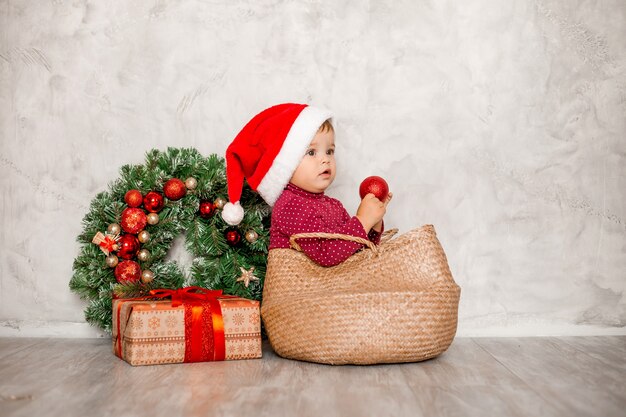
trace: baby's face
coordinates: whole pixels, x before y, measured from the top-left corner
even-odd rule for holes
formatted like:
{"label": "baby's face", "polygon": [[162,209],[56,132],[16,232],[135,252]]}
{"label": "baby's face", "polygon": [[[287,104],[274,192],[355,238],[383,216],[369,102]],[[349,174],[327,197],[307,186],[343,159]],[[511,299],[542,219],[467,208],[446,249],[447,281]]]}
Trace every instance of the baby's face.
{"label": "baby's face", "polygon": [[325,132],[318,132],[313,139],[308,148],[302,160],[293,175],[290,181],[293,184],[307,191],[314,193],[320,193],[326,190],[334,180],[336,173],[335,156],[334,133],[331,129]]}

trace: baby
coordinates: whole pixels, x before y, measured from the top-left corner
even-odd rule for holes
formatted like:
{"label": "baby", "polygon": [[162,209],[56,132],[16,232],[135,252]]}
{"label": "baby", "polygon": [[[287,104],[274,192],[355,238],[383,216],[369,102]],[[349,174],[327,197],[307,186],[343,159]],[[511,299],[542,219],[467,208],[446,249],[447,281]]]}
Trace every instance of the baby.
{"label": "baby", "polygon": [[[226,155],[229,201],[224,208],[222,215],[227,224],[236,225],[243,219],[243,210],[239,202],[244,176],[253,190],[257,191],[273,209],[270,233],[270,248],[289,248],[289,237],[295,234],[313,232],[339,233],[368,239],[377,245],[383,230],[383,217],[392,194],[383,203],[372,194],[366,195],[360,203],[356,216],[350,216],[338,199],[327,197],[324,193],[336,176],[334,130],[330,120],[332,115],[324,110],[301,104],[281,104],[268,109],[253,118],[236,137],[227,150]],[[307,238],[298,241],[304,253],[321,266],[333,266],[342,262],[364,246],[355,242],[337,239]]]}

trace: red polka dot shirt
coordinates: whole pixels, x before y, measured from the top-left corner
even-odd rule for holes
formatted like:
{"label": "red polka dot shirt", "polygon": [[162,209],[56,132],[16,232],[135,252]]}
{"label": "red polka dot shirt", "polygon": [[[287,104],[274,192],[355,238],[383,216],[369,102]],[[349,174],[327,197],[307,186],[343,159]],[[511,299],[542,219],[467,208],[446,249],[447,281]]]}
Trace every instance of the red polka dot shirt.
{"label": "red polka dot shirt", "polygon": [[[315,232],[339,233],[368,239],[377,245],[382,234],[372,229],[368,235],[356,216],[350,216],[341,203],[337,199],[331,198],[322,193],[310,193],[290,183],[286,187],[276,202],[272,211],[269,249],[280,248],[290,248],[289,239],[292,234]],[[333,266],[342,262],[364,246],[356,242],[334,239],[307,238],[297,240],[304,253],[311,259],[322,266]]]}

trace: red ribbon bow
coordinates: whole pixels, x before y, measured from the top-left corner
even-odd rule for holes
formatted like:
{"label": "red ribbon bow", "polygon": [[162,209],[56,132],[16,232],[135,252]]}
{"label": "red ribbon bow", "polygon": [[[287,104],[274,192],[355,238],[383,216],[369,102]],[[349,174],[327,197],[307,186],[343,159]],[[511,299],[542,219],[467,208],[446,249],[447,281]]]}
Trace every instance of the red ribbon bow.
{"label": "red ribbon bow", "polygon": [[150,295],[155,298],[166,298],[171,297],[171,303],[172,307],[177,307],[186,302],[201,301],[208,302],[222,296],[222,290],[210,290],[196,286],[188,286],[190,287],[181,288],[173,290],[169,289],[156,289],[150,291]]}

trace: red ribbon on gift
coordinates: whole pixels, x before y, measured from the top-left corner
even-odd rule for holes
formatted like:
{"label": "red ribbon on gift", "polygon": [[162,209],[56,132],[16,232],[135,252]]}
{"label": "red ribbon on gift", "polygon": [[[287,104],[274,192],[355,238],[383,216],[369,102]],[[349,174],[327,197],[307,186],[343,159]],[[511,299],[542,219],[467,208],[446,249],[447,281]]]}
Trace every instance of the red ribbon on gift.
{"label": "red ribbon on gift", "polygon": [[217,298],[222,296],[222,290],[208,290],[200,287],[192,286],[174,290],[164,289],[151,290],[150,294],[157,298],[166,298],[171,297],[171,304],[173,308],[184,304],[185,310],[185,362],[196,362],[216,360],[225,360],[225,343],[223,319],[220,304]]}
{"label": "red ribbon on gift", "polygon": [[[195,286],[191,286],[174,290],[166,289],[159,289],[151,290],[149,296],[133,298],[128,300],[140,300],[171,298],[171,307],[185,306],[185,362],[220,361],[225,359],[225,342],[223,316],[218,298],[238,298],[235,296],[223,295],[222,290],[209,290]],[[121,306],[124,302],[119,302],[117,311],[118,351],[122,354],[121,342],[122,336],[120,322]]]}
{"label": "red ribbon on gift", "polygon": [[156,289],[150,291],[150,296],[154,298],[166,298],[171,297],[172,303],[171,302],[172,307],[177,307],[186,302],[203,301],[208,301],[216,298],[222,295],[222,290],[210,290],[196,286],[191,286],[172,290],[170,289]]}

